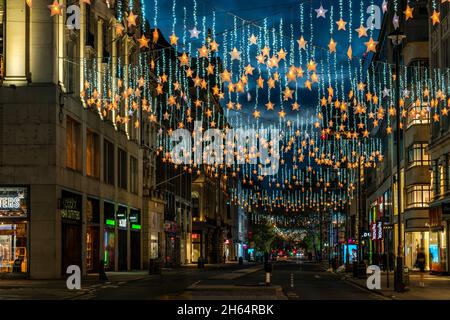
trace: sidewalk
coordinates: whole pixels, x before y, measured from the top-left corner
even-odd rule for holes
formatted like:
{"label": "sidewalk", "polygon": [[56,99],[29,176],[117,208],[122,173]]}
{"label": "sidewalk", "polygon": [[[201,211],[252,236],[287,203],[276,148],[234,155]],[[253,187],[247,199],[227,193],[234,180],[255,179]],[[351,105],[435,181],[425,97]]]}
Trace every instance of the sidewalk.
{"label": "sidewalk", "polygon": [[[387,276],[386,272],[382,272],[381,279],[381,290],[370,290],[391,299],[400,300],[450,300],[450,276],[439,276],[427,274],[424,275],[424,280],[425,286],[423,287],[419,286],[420,277],[419,273],[414,272],[410,273],[410,282],[408,288],[408,290],[402,293],[397,293],[394,289],[394,277],[393,272],[389,272],[389,289],[387,285]],[[354,284],[367,290],[369,290],[366,285],[367,279],[361,279],[353,278],[352,273],[336,273],[337,275],[341,275],[346,280]]]}

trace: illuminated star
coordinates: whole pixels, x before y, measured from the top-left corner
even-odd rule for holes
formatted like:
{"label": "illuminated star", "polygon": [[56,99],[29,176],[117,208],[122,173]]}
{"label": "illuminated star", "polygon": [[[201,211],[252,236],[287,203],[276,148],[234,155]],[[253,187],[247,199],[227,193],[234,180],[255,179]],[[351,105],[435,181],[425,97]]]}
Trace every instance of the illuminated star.
{"label": "illuminated star", "polygon": [[299,110],[300,106],[297,102],[294,102],[294,104],[292,104],[292,111],[294,111]]}
{"label": "illuminated star", "polygon": [[232,110],[234,107],[234,103],[230,101],[230,103],[229,101],[227,105],[226,105],[229,110]]}
{"label": "illuminated star", "polygon": [[317,63],[316,63],[312,60],[310,60],[307,65],[307,70],[310,71],[316,71]]}
{"label": "illuminated star", "polygon": [[435,10],[434,10],[432,15],[431,17],[433,25],[434,26],[436,24],[440,23],[440,12],[439,12]]}
{"label": "illuminated star", "polygon": [[216,52],[218,51],[219,44],[214,40],[210,43],[210,50]]}
{"label": "illuminated star", "polygon": [[399,18],[397,14],[395,14],[392,21],[393,23],[394,29],[398,29],[399,27]]}
{"label": "illuminated star", "polygon": [[199,53],[199,58],[204,58],[208,59],[209,50],[203,45],[202,47],[198,49]]}
{"label": "illuminated star", "polygon": [[231,73],[227,70],[225,69],[223,73],[221,73],[222,82],[231,82]]}
{"label": "illuminated star", "polygon": [[266,104],[265,105],[268,111],[269,110],[273,110],[274,108],[274,104],[270,101]]}
{"label": "illuminated star", "polygon": [[214,73],[214,69],[215,67],[211,64],[209,64],[207,68],[207,75],[213,75]]}
{"label": "illuminated star", "polygon": [[253,75],[253,72],[255,68],[254,68],[249,64],[244,68],[245,70],[245,74]]}
{"label": "illuminated star", "polygon": [[249,39],[250,45],[257,45],[257,41],[258,39],[253,33]]}
{"label": "illuminated star", "polygon": [[257,84],[259,89],[260,88],[262,89],[264,86],[264,80],[261,76],[260,74],[260,76],[257,80]]}
{"label": "illuminated star", "polygon": [[195,25],[194,28],[190,30],[189,29],[190,37],[190,38],[194,38],[198,39],[199,38],[199,34],[202,32],[198,30],[197,29]]}
{"label": "illuminated star", "polygon": [[189,56],[185,53],[183,51],[183,54],[179,57],[178,58],[180,62],[180,66],[189,66],[189,62],[190,62]]}
{"label": "illuminated star", "polygon": [[367,42],[365,42],[365,44],[367,48],[366,52],[376,52],[376,47],[378,43],[377,41],[374,41],[372,37],[371,37],[369,41]]}
{"label": "illuminated star", "polygon": [[349,45],[349,47],[347,51],[347,55],[350,61],[351,59],[352,61],[353,56],[351,55],[353,54],[351,45]]}
{"label": "illuminated star", "polygon": [[323,17],[321,18],[326,18],[326,14],[328,11],[326,8],[325,10],[321,4],[320,8],[316,9],[315,10],[317,14],[316,18]]}
{"label": "illuminated star", "polygon": [[285,110],[282,110],[278,113],[280,118],[284,118],[286,116],[286,112],[283,111]]}
{"label": "illuminated star", "polygon": [[152,34],[153,42],[153,43],[157,43],[159,38],[159,33],[157,28],[155,28]]}
{"label": "illuminated star", "polygon": [[234,47],[232,51],[229,53],[231,56],[231,60],[240,60],[240,58],[241,52],[236,49],[238,48]]}
{"label": "illuminated star", "polygon": [[62,7],[57,0],[54,0],[52,4],[47,6],[49,8],[52,18],[55,15],[62,15]]}
{"label": "illuminated star", "polygon": [[412,8],[407,4],[406,10],[404,11],[405,17],[406,22],[408,19],[413,18],[413,12],[414,8]]}
{"label": "illuminated star", "polygon": [[128,25],[128,27],[135,26],[136,26],[136,22],[137,16],[136,14],[135,16],[131,10],[130,13],[127,19]]}
{"label": "illuminated star", "polygon": [[171,33],[173,34],[169,37],[170,41],[170,44],[173,45],[177,45],[178,40],[179,38],[174,34],[176,33]]}
{"label": "illuminated star", "polygon": [[143,34],[139,40],[138,38],[139,46],[140,48],[144,48],[144,47],[148,48],[149,39],[147,39]]}
{"label": "illuminated star", "polygon": [[259,118],[260,116],[260,112],[256,110],[253,112],[253,116],[256,118]]}
{"label": "illuminated star", "polygon": [[385,87],[384,88],[382,92],[383,98],[385,98],[389,96],[390,96],[390,89],[389,89]]}
{"label": "illuminated star", "polygon": [[168,112],[166,111],[163,115],[164,120],[169,120],[170,116]]}
{"label": "illuminated star", "polygon": [[270,77],[267,81],[269,89],[274,89],[275,87],[275,80],[271,78]]}
{"label": "illuminated star", "polygon": [[339,21],[336,22],[336,23],[338,26],[338,30],[346,30],[346,26],[347,22],[345,22],[342,18],[342,16]]}
{"label": "illuminated star", "polygon": [[384,13],[386,13],[388,9],[388,4],[386,0],[383,0],[382,7],[383,14]]}
{"label": "illuminated star", "polygon": [[360,38],[364,36],[365,37],[369,36],[367,34],[367,32],[368,28],[364,27],[365,26],[361,24],[359,28],[357,29],[355,29],[358,34],[359,39]]}
{"label": "illuminated star", "polygon": [[285,60],[287,53],[281,48],[279,52],[278,53],[278,59],[283,60]]}
{"label": "illuminated star", "polygon": [[302,37],[298,40],[297,41],[299,45],[299,48],[302,49],[306,50],[307,40],[306,42],[303,36],[300,36]]}
{"label": "illuminated star", "polygon": [[435,122],[439,122],[439,116],[436,112],[433,116],[434,123]]}
{"label": "illuminated star", "polygon": [[266,46],[267,47],[264,47],[261,51],[264,56],[269,56],[270,52],[270,48]]}
{"label": "illuminated star", "polygon": [[287,100],[292,99],[293,91],[294,90],[292,90],[288,87],[287,86],[283,93],[284,97],[284,101],[289,101]]}
{"label": "illuminated star", "polygon": [[331,38],[329,43],[328,45],[330,53],[336,52],[336,45],[337,43],[332,39],[334,38]]}

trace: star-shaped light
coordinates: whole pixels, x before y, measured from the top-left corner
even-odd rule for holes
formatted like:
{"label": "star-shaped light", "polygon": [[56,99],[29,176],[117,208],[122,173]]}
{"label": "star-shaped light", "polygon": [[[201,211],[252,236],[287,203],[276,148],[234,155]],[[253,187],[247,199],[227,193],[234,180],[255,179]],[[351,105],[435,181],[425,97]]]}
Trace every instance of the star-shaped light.
{"label": "star-shaped light", "polygon": [[222,82],[231,82],[231,74],[226,68],[223,73],[221,73]]}
{"label": "star-shaped light", "polygon": [[432,15],[431,18],[433,25],[434,26],[436,24],[440,23],[440,12],[439,12],[435,10],[434,10]]}
{"label": "star-shaped light", "polygon": [[317,65],[318,64],[313,61],[315,60],[310,60],[307,65],[307,70],[310,71],[316,71]]}
{"label": "star-shaped light", "polygon": [[353,56],[351,55],[353,54],[351,45],[349,45],[349,47],[347,51],[347,55],[350,61],[351,59],[352,61]]}
{"label": "star-shaped light", "polygon": [[255,68],[254,68],[249,64],[243,69],[245,70],[245,74],[253,75],[253,72]]}
{"label": "star-shaped light", "polygon": [[407,3],[407,6],[404,12],[405,16],[405,20],[407,21],[408,19],[413,18],[413,12],[414,8],[411,8]]}
{"label": "star-shaped light", "polygon": [[202,47],[198,49],[199,54],[199,58],[204,58],[208,59],[209,50],[208,49],[204,44]]}
{"label": "star-shaped light", "polygon": [[170,44],[173,45],[177,45],[178,40],[179,38],[174,34],[176,33],[171,33],[173,34],[169,37],[170,41]]}
{"label": "star-shaped light", "polygon": [[146,38],[145,35],[142,35],[140,39],[138,39],[139,47],[142,48],[146,48],[144,47],[148,48],[149,39]]}
{"label": "star-shaped light", "polygon": [[399,18],[397,14],[395,14],[392,21],[393,23],[394,29],[398,29],[399,27]]}
{"label": "star-shaped light", "polygon": [[329,43],[328,46],[330,53],[336,52],[336,47],[337,43],[332,39],[334,38],[331,38]]}
{"label": "star-shaped light", "polygon": [[328,11],[326,8],[325,10],[321,4],[320,8],[316,9],[315,10],[317,14],[316,18],[323,17],[321,18],[326,18],[326,14]]}
{"label": "star-shaped light", "polygon": [[195,25],[194,28],[190,30],[189,31],[191,40],[193,38],[199,39],[197,38],[199,38],[199,34],[202,32],[198,30],[197,29]]}
{"label": "star-shaped light", "polygon": [[129,15],[127,19],[129,29],[130,28],[133,26],[136,26],[136,23],[137,15],[134,15],[132,11],[133,10],[131,10]]}
{"label": "star-shaped light", "polygon": [[261,51],[264,56],[269,56],[270,52],[270,48],[266,46],[267,47],[264,47]]}
{"label": "star-shaped light", "polygon": [[63,6],[56,0],[54,0],[52,4],[47,6],[49,8],[51,16],[53,17],[55,15],[62,15],[62,8]]}
{"label": "star-shaped light", "polygon": [[285,118],[286,114],[287,113],[283,110],[282,110],[278,113],[280,118]]}
{"label": "star-shaped light", "polygon": [[287,100],[292,99],[292,96],[294,91],[289,88],[290,87],[286,87],[283,93],[284,99],[284,101],[289,101]]}
{"label": "star-shaped light", "polygon": [[253,112],[253,114],[254,118],[258,119],[260,116],[260,112],[256,110]]}
{"label": "star-shaped light", "polygon": [[178,57],[178,58],[180,62],[180,66],[189,66],[190,60],[189,56],[188,56],[184,51],[180,57]]}
{"label": "star-shaped light", "polygon": [[286,58],[287,53],[283,50],[283,49],[282,47],[278,53],[278,59],[281,60],[285,60]]}
{"label": "star-shaped light", "polygon": [[336,23],[338,26],[338,30],[346,30],[346,26],[347,22],[345,22],[342,18],[342,16],[339,21],[336,22]]}
{"label": "star-shaped light", "polygon": [[365,42],[365,44],[367,48],[366,52],[376,52],[376,47],[378,43],[377,41],[374,41],[372,37],[371,37],[369,41],[367,42]]}
{"label": "star-shaped light", "polygon": [[209,64],[206,69],[207,69],[207,75],[213,75],[214,73],[214,69],[215,67],[211,64]]}
{"label": "star-shaped light", "polygon": [[259,89],[260,88],[262,89],[264,86],[264,80],[261,76],[260,74],[260,76],[257,80],[257,84]]}
{"label": "star-shaped light", "polygon": [[369,36],[367,34],[367,32],[368,28],[364,27],[364,26],[362,23],[358,29],[355,29],[358,34],[359,39],[360,38],[364,36],[365,37]]}
{"label": "star-shaped light", "polygon": [[269,110],[273,110],[274,108],[274,104],[270,101],[266,104],[265,105],[268,111]]}
{"label": "star-shaped light", "polygon": [[157,43],[159,38],[159,33],[157,28],[155,28],[152,34],[152,39],[153,43]]}
{"label": "star-shaped light", "polygon": [[389,96],[390,96],[390,89],[389,89],[385,87],[384,88],[382,92],[383,98],[385,98]]}
{"label": "star-shaped light", "polygon": [[294,111],[299,110],[300,106],[297,102],[294,102],[294,104],[292,104],[292,111]]}
{"label": "star-shaped light", "polygon": [[299,48],[302,49],[306,50],[307,41],[305,41],[304,36],[303,38],[303,34],[299,40],[297,40],[297,41],[299,45]]}
{"label": "star-shaped light", "polygon": [[163,115],[163,119],[165,120],[169,120],[170,116],[170,114],[166,111]]}
{"label": "star-shaped light", "polygon": [[219,44],[214,40],[209,44],[210,46],[210,50],[216,52],[218,51]]}
{"label": "star-shaped light", "polygon": [[250,46],[251,45],[257,45],[257,41],[258,39],[253,33],[249,39]]}
{"label": "star-shaped light", "polygon": [[231,58],[231,60],[240,60],[240,58],[241,52],[236,49],[238,48],[234,47],[232,51],[230,52]]}
{"label": "star-shaped light", "polygon": [[383,0],[382,7],[383,14],[384,13],[386,13],[388,9],[388,4],[386,0]]}

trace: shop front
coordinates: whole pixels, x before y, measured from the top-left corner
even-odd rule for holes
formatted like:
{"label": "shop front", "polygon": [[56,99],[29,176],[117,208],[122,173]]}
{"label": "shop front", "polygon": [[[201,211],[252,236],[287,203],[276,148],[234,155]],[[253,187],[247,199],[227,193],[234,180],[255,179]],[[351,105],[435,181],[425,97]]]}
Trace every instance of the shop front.
{"label": "shop front", "polygon": [[131,269],[136,270],[141,269],[141,215],[139,210],[135,209],[130,209],[129,219],[130,227],[130,239]]}
{"label": "shop front", "polygon": [[118,230],[118,271],[127,271],[128,267],[127,264],[128,246],[127,223],[128,218],[127,215],[127,207],[119,204],[116,215]]}
{"label": "shop front", "polygon": [[430,267],[431,272],[441,274],[448,272],[447,259],[447,225],[446,221],[442,219],[443,217],[443,212],[449,211],[449,204],[442,204],[436,207],[431,207],[429,213],[429,248],[428,252],[429,254],[428,259]]}
{"label": "shop front", "polygon": [[115,216],[115,204],[110,202],[104,201],[104,228],[103,235],[104,239],[103,246],[103,257],[104,269],[107,271],[115,271],[115,256],[116,244],[115,227],[116,223]]}
{"label": "shop front", "polygon": [[88,198],[86,205],[86,219],[87,223],[86,238],[86,265],[88,273],[95,273],[99,272],[100,260],[100,203],[98,199]]}
{"label": "shop front", "polygon": [[62,255],[61,268],[61,272],[64,276],[69,265],[76,265],[82,268],[82,196],[79,194],[71,192],[66,190],[62,190],[61,193],[60,206],[61,224],[61,251]]}
{"label": "shop front", "polygon": [[29,217],[30,213],[29,206],[29,188],[22,186],[5,186],[0,188],[0,274],[7,273],[28,274],[29,270]]}

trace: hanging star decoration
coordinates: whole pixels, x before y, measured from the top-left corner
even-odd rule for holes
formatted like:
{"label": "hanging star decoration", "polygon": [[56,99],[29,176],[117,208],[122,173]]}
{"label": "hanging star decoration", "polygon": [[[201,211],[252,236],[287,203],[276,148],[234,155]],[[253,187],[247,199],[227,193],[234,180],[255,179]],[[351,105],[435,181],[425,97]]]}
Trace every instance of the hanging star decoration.
{"label": "hanging star decoration", "polygon": [[127,19],[129,29],[130,28],[133,26],[136,26],[137,15],[134,15],[132,10],[131,10]]}
{"label": "hanging star decoration", "polygon": [[323,17],[321,18],[326,18],[326,13],[329,11],[326,9],[324,9],[322,5],[317,9],[315,9],[315,10],[317,14],[316,18]]}
{"label": "hanging star decoration", "polygon": [[365,26],[361,24],[359,28],[355,30],[357,31],[359,39],[360,38],[362,37],[366,37],[368,36],[367,32],[368,28],[364,27]]}
{"label": "hanging star decoration", "polygon": [[431,18],[433,25],[433,26],[439,23],[440,23],[440,12],[439,12],[435,10],[434,10],[432,15]]}
{"label": "hanging star decoration", "polygon": [[51,16],[52,17],[56,15],[62,15],[62,11],[63,5],[59,4],[60,3],[56,0],[54,0],[52,4],[47,6],[49,8]]}
{"label": "hanging star decoration", "polygon": [[338,30],[344,30],[344,31],[346,30],[346,26],[347,22],[345,22],[342,18],[342,16],[339,21],[336,22],[336,23],[338,26]]}
{"label": "hanging star decoration", "polygon": [[195,39],[193,38],[197,39],[199,38],[199,34],[202,32],[198,30],[197,29],[195,25],[194,28],[190,30],[189,29],[190,37],[191,39]]}

